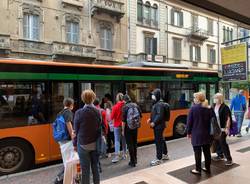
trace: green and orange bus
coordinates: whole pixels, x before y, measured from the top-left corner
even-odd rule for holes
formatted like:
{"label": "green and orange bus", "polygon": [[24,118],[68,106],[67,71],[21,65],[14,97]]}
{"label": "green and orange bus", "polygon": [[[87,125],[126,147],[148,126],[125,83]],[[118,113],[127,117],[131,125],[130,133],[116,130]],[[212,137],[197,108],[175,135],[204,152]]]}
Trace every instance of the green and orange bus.
{"label": "green and orange bus", "polygon": [[81,90],[92,88],[95,92],[98,98],[102,99],[105,94],[110,94],[113,98],[119,92],[127,93],[131,96],[132,100],[140,106],[143,112],[143,116],[141,125],[138,136],[138,141],[143,142],[153,140],[153,132],[145,121],[148,119],[152,103],[150,96],[150,92],[156,88],[162,89],[163,99],[170,104],[171,110],[171,117],[169,121],[164,135],[167,137],[181,137],[185,135],[185,127],[188,110],[191,105],[194,92],[202,90],[206,92],[208,100],[218,89],[218,76],[217,72],[206,70],[192,70],[185,67],[174,67],[170,68],[150,67],[110,66],[105,65],[87,64],[68,63],[48,61],[38,61],[11,59],[0,59],[0,174],[7,174],[29,169],[32,165],[60,159],[60,152],[58,144],[53,140],[51,123],[53,122],[57,114],[62,108],[62,102],[65,97],[72,97],[75,101],[75,109],[80,108],[82,104],[80,98]]}

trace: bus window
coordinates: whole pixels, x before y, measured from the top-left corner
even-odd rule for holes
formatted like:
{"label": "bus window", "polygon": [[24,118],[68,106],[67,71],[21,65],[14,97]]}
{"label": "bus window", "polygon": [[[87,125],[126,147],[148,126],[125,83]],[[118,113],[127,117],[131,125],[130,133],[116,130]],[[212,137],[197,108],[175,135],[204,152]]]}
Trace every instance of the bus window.
{"label": "bus window", "polygon": [[188,108],[191,106],[193,99],[194,87],[192,83],[186,83],[177,82],[173,83],[163,83],[163,97],[164,101],[168,102],[172,110],[173,109],[179,109]]}
{"label": "bus window", "polygon": [[100,101],[104,98],[105,94],[111,94],[111,84],[109,83],[94,83],[94,92],[96,93],[96,97],[99,98]]}
{"label": "bus window", "polygon": [[74,99],[74,92],[73,83],[59,82],[53,82],[52,85],[52,115],[51,120],[54,120],[59,112],[63,109],[63,102],[64,98],[70,97],[70,98]]}
{"label": "bus window", "polygon": [[151,110],[152,105],[151,92],[155,89],[160,87],[160,83],[126,83],[126,89],[127,93],[130,97],[132,101],[133,102],[137,103],[140,107],[143,113],[144,112],[150,112]]}
{"label": "bus window", "polygon": [[0,128],[9,128],[13,127],[30,125],[37,124],[46,123],[48,120],[48,113],[47,108],[48,110],[47,96],[45,92],[45,83],[9,82],[0,82],[0,122],[1,120]]}

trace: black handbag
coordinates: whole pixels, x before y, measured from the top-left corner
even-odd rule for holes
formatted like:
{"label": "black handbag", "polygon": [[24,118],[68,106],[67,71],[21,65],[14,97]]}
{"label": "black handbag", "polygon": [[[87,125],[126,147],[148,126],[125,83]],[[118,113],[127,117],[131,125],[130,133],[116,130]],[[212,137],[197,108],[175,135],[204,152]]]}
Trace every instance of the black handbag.
{"label": "black handbag", "polygon": [[217,120],[216,117],[212,117],[211,120],[211,124],[210,128],[211,126],[210,131],[210,135],[212,135],[215,140],[219,140],[221,136],[221,134],[222,132]]}

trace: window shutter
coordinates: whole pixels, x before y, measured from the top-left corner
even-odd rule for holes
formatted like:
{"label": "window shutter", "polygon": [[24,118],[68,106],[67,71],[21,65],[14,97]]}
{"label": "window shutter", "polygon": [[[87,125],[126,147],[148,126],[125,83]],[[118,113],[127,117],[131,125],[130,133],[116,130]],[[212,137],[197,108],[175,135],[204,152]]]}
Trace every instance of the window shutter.
{"label": "window shutter", "polygon": [[24,14],[23,19],[23,37],[27,39],[29,38],[29,18],[28,14]]}
{"label": "window shutter", "polygon": [[215,64],[216,62],[216,58],[215,49],[211,49],[211,53],[212,57],[211,60],[212,58],[212,63]]}
{"label": "window shutter", "polygon": [[32,39],[37,40],[39,40],[39,26],[40,28],[39,23],[39,16],[37,15],[31,15],[32,19],[32,35],[33,35]]}
{"label": "window shutter", "polygon": [[145,46],[144,44],[145,48],[145,53],[148,54],[149,54],[149,38],[147,37],[146,36],[144,40],[145,44],[144,42]]}
{"label": "window shutter", "polygon": [[177,56],[179,60],[180,59],[182,58],[182,44],[181,40],[178,40],[177,51],[178,51],[177,54],[178,52]]}
{"label": "window shutter", "polygon": [[193,46],[190,46],[190,60],[192,63],[193,59]]}
{"label": "window shutter", "polygon": [[101,48],[104,48],[105,50],[105,29],[103,28],[101,28],[100,33],[100,44]]}
{"label": "window shutter", "polygon": [[200,47],[196,47],[197,49],[197,61],[201,61],[201,48]]}
{"label": "window shutter", "polygon": [[175,12],[173,8],[171,10],[171,24],[174,25],[174,12]]}
{"label": "window shutter", "polygon": [[180,18],[179,16],[180,20],[180,27],[183,27],[183,12],[180,11],[179,14]]}
{"label": "window shutter", "polygon": [[112,32],[109,28],[107,31],[108,36],[107,34],[108,37],[107,40],[107,48],[110,50],[112,50]]}
{"label": "window shutter", "polygon": [[157,38],[153,38],[153,53],[151,54],[156,55],[157,55]]}

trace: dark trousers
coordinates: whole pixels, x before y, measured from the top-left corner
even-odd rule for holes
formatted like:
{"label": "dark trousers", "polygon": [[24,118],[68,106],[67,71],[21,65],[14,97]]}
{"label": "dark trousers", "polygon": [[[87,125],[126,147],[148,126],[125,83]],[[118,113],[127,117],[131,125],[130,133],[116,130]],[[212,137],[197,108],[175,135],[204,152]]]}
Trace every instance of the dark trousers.
{"label": "dark trousers", "polygon": [[112,145],[114,145],[114,132],[112,132],[111,133],[110,128],[108,128],[107,141],[107,151],[108,153],[112,153],[113,152]]}
{"label": "dark trousers", "polygon": [[129,129],[127,126],[125,129],[125,135],[126,141],[128,148],[130,157],[130,161],[132,164],[136,164],[137,162],[137,141],[138,129],[133,129],[135,130]]}
{"label": "dark trousers", "polygon": [[157,159],[161,160],[162,159],[162,155],[165,154],[169,153],[168,152],[167,147],[165,140],[164,136],[163,138],[163,133],[165,128],[154,128],[154,133],[156,148]]}
{"label": "dark trousers", "polygon": [[226,138],[227,136],[225,132],[222,132],[220,139],[216,142],[217,144],[216,152],[218,156],[219,156],[223,157],[223,153],[225,157],[228,161],[232,161],[232,159],[229,147],[227,143]]}
{"label": "dark trousers", "polygon": [[90,166],[92,171],[93,177],[93,182],[94,184],[98,184],[100,183],[99,166],[99,155],[97,151],[96,150],[92,151],[87,150],[83,149],[79,144],[77,149],[79,157],[82,173],[82,179],[81,184],[90,184]]}
{"label": "dark trousers", "polygon": [[201,166],[202,150],[205,158],[205,168],[208,170],[210,170],[211,161],[210,144],[206,144],[208,145],[194,146],[193,145],[194,155],[195,155],[196,169],[197,171],[201,172]]}

